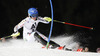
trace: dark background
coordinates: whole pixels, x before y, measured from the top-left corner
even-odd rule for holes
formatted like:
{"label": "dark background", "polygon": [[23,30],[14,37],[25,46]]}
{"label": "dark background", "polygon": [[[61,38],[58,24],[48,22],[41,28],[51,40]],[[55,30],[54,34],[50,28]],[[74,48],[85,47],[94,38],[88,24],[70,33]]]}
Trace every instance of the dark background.
{"label": "dark background", "polygon": [[[67,25],[59,23],[55,23],[54,21],[54,24],[53,29],[52,36],[56,36],[61,35],[67,33],[69,35],[76,35],[77,37],[75,41],[77,41],[81,42],[83,46],[88,45],[88,46],[90,49],[90,51],[96,51],[96,48],[100,47],[100,37],[99,33],[100,31],[99,20],[100,8],[99,4],[100,6],[100,0],[52,0],[54,11],[54,19],[57,20],[71,23],[85,26],[91,27],[95,28],[92,30],[88,29],[74,26]],[[50,5],[49,0],[0,0],[0,37],[9,35],[13,33],[13,29],[15,25],[21,21],[23,19],[27,17],[27,11],[30,7],[34,7],[38,9],[39,13],[39,16],[43,16],[41,17],[47,16],[51,17],[51,9]],[[48,36],[49,35],[50,27],[50,23],[49,25],[41,24],[39,23],[37,30]],[[22,32],[22,28],[21,30],[18,31]],[[21,34],[22,36],[22,33]]]}

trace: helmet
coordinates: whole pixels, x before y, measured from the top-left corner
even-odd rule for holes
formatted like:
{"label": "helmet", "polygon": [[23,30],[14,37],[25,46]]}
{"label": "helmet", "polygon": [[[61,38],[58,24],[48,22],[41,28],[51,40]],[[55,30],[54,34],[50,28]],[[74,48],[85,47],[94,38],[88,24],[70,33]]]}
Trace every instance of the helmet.
{"label": "helmet", "polygon": [[37,17],[38,16],[38,12],[36,8],[29,8],[28,11],[28,15],[32,17]]}

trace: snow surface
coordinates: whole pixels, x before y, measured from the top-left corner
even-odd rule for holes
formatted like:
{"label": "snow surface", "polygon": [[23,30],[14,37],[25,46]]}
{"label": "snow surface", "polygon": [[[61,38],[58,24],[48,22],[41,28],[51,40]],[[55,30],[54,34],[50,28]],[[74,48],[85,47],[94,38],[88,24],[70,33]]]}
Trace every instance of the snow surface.
{"label": "snow surface", "polygon": [[[36,43],[26,42],[21,39],[13,40],[12,39],[8,41],[3,43],[0,42],[0,56],[100,56],[100,54],[98,53],[83,52],[67,51],[54,49],[50,49],[42,48],[42,45],[39,43],[38,43],[34,42]],[[59,37],[58,40],[58,41],[55,39],[52,40],[54,40],[58,43],[59,42],[60,44],[65,45],[63,44],[62,43],[62,42],[66,39],[64,38],[62,39],[63,41],[59,41],[60,40],[61,40]],[[73,40],[69,38],[67,39],[66,40],[71,40]],[[64,44],[70,43],[70,42],[69,41]],[[76,44],[70,46],[70,47],[75,45]],[[71,43],[72,44],[72,41]]]}

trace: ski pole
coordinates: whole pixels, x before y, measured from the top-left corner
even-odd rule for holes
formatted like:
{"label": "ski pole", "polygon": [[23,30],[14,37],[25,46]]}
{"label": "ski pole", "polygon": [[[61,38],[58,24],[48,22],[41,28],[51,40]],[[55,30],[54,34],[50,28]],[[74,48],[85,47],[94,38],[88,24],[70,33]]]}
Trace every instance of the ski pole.
{"label": "ski pole", "polygon": [[0,38],[0,40],[5,39],[3,38],[15,37],[19,36],[21,34],[18,32],[16,33],[14,33],[8,36],[7,36]]}
{"label": "ski pole", "polygon": [[80,25],[69,23],[56,20],[52,20],[55,22],[66,24],[75,26],[85,28],[93,30],[93,27],[89,27]]}
{"label": "ski pole", "polygon": [[1,38],[0,39],[1,40],[5,38],[11,37],[11,34],[10,36],[6,36]]}

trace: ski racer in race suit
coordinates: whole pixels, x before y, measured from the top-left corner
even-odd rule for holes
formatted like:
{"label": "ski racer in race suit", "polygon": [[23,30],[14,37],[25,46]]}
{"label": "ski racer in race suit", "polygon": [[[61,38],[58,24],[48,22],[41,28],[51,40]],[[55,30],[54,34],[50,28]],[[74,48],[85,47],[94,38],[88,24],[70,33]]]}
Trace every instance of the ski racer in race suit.
{"label": "ski racer in race suit", "polygon": [[[36,29],[38,25],[39,22],[46,23],[44,24],[49,24],[49,23],[52,19],[50,17],[46,17],[42,18],[44,17],[39,17],[38,14],[38,12],[36,8],[29,8],[28,11],[28,17],[27,17],[20,22],[19,24],[14,27],[14,32],[16,32],[21,28],[23,27],[23,39],[30,42],[35,42],[36,39],[41,43],[41,44],[46,45],[47,41],[41,37],[43,37],[44,36],[40,36],[38,31],[36,31]],[[52,41],[50,41],[50,45],[52,43],[53,45],[57,45],[55,46],[57,47],[61,46]],[[38,33],[37,34],[37,32],[38,32]],[[34,35],[35,35],[35,36],[34,37]],[[35,37],[36,35],[36,38]]]}

